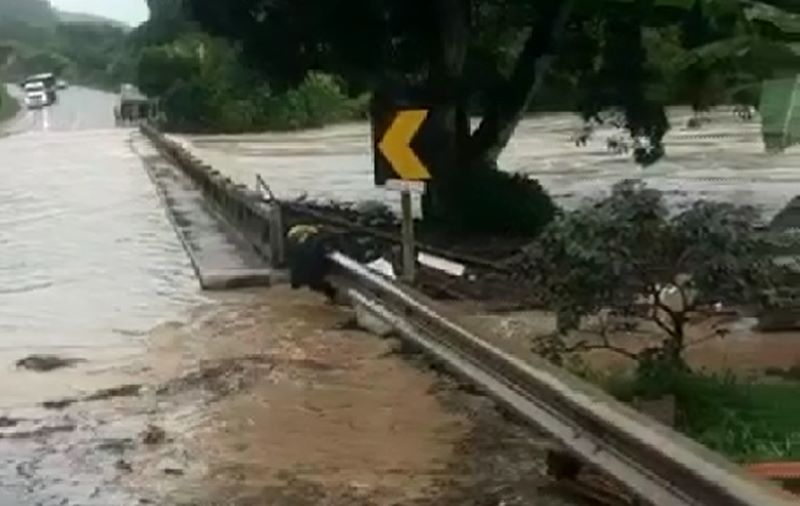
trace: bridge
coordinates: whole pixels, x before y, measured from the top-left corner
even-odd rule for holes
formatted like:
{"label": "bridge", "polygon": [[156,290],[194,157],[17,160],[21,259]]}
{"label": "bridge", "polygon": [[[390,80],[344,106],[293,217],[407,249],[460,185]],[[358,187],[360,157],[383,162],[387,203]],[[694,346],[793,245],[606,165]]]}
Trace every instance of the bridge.
{"label": "bridge", "polygon": [[[64,498],[75,504],[160,504],[175,500],[308,500],[317,504],[334,497],[379,504],[401,504],[424,498],[465,505],[478,496],[492,504],[577,504],[587,499],[601,504],[738,505],[795,504],[791,497],[660,423],[625,406],[581,380],[529,354],[522,354],[474,324],[466,310],[431,299],[416,288],[387,278],[342,251],[331,252],[331,280],[342,308],[312,294],[288,290],[286,234],[296,224],[322,224],[391,251],[400,236],[281,196],[291,184],[325,192],[301,174],[292,182],[248,156],[223,160],[219,155],[234,142],[246,148],[252,140],[171,137],[151,127],[114,129],[114,96],[77,88],[66,93],[55,108],[22,115],[0,129],[0,170],[6,183],[0,186],[0,323],[5,339],[0,348],[6,376],[0,384],[0,464],[0,498],[0,504],[55,503]],[[460,266],[474,278],[502,275],[504,266],[423,242],[418,247],[433,260],[427,283],[464,294],[443,265]],[[758,179],[774,214],[790,200],[789,169],[774,169],[781,182],[750,171],[736,176]],[[567,182],[556,155],[543,178],[554,183],[566,203],[591,181]],[[365,157],[364,145],[335,144],[342,159]],[[259,141],[258,146],[275,157],[292,148]],[[654,174],[668,187],[682,175]],[[741,199],[734,182],[722,190]],[[596,176],[619,177],[617,166]],[[332,160],[315,160],[310,165],[330,166]],[[533,148],[522,142],[510,151]],[[774,203],[775,191],[787,198]],[[68,484],[53,478],[72,476]]]}

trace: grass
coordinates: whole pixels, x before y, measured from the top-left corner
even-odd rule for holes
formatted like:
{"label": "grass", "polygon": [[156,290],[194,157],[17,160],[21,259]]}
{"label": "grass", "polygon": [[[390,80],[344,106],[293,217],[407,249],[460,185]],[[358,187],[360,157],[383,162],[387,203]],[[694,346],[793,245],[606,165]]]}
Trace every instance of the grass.
{"label": "grass", "polygon": [[732,374],[712,374],[696,372],[679,372],[668,378],[660,377],[657,390],[645,379],[616,376],[604,378],[600,383],[611,393],[622,401],[629,402],[635,397],[656,397],[666,395],[674,395],[676,403],[676,428],[689,437],[739,463],[754,463],[770,461],[800,461],[800,381],[785,378],[777,381],[766,381],[762,379],[743,379]]}
{"label": "grass", "polygon": [[4,84],[0,84],[0,122],[2,122],[12,118],[16,115],[20,108],[18,101],[10,96]]}

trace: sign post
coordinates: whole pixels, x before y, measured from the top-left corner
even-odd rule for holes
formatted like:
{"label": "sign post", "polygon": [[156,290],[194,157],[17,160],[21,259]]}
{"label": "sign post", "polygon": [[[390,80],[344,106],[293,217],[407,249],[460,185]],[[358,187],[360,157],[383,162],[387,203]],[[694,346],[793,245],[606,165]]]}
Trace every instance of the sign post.
{"label": "sign post", "polygon": [[416,261],[414,225],[412,210],[412,194],[408,188],[403,190],[401,194],[402,208],[402,247],[403,267],[402,278],[406,283],[413,284],[416,278]]}
{"label": "sign post", "polygon": [[416,278],[416,259],[412,192],[424,191],[424,182],[431,179],[431,173],[415,147],[415,142],[424,128],[430,111],[422,107],[399,107],[385,104],[380,107],[376,105],[373,110],[373,136],[375,163],[375,185],[400,190],[401,194],[402,220],[402,278],[406,283],[413,284]]}

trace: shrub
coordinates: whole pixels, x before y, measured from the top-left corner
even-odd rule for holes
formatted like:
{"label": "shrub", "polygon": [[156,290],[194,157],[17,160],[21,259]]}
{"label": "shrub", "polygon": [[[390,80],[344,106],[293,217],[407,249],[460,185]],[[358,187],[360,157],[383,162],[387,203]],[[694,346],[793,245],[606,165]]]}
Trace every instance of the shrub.
{"label": "shrub", "polygon": [[658,398],[668,394],[675,399],[677,429],[709,448],[740,462],[751,462],[800,458],[800,385],[793,383],[766,384],[743,380],[730,373],[710,374],[671,370],[654,371],[640,368],[633,378],[612,378],[604,384],[620,400],[629,402],[636,398]]}
{"label": "shrub", "polygon": [[457,181],[458,190],[453,192],[455,204],[446,219],[448,225],[457,229],[472,233],[496,236],[536,237],[557,214],[557,207],[547,192],[537,181],[520,174],[511,174],[492,169],[475,170],[468,176]]}
{"label": "shrub", "polygon": [[19,109],[19,103],[8,94],[4,85],[0,83],[0,121],[6,120],[14,116]]}
{"label": "shrub", "polygon": [[279,130],[322,127],[324,125],[363,117],[367,112],[368,98],[351,99],[345,94],[336,79],[332,76],[320,73],[310,73],[298,87],[282,94],[270,97],[266,102],[263,124],[266,128]]}
{"label": "shrub", "polygon": [[[530,251],[530,269],[543,289],[548,304],[558,317],[558,332],[549,343],[557,353],[602,348],[624,354],[642,363],[663,361],[681,370],[683,351],[689,346],[686,331],[691,316],[713,314],[715,304],[759,304],[763,294],[775,282],[775,265],[762,254],[763,246],[754,209],[727,204],[699,202],[683,213],[670,218],[660,192],[646,188],[642,182],[626,181],[615,186],[610,196],[598,203],[567,214],[550,225]],[[655,338],[652,347],[639,354],[633,354],[615,345],[613,329],[617,317],[646,319],[665,334]],[[598,341],[566,346],[563,337],[578,330],[586,330],[584,324],[597,319],[594,330]],[[726,328],[712,328],[713,334],[725,335]]]}

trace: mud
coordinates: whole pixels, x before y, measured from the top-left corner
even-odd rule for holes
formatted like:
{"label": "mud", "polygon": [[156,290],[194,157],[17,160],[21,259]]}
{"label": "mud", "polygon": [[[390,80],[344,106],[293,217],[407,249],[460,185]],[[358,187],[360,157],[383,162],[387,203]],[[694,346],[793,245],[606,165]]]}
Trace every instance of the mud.
{"label": "mud", "polygon": [[[550,489],[543,470],[547,439],[505,417],[491,402],[430,369],[424,361],[399,355],[397,343],[361,332],[346,324],[353,319],[350,311],[328,305],[316,296],[279,287],[268,290],[224,295],[195,311],[184,321],[160,325],[147,335],[145,350],[121,361],[94,362],[83,371],[104,370],[94,391],[71,399],[49,399],[61,408],[53,411],[32,406],[0,411],[0,504],[43,504],[120,505],[137,504],[180,505],[375,505],[398,504],[424,505],[575,504]],[[54,379],[76,372],[66,369],[49,373]]]}
{"label": "mud", "polygon": [[[757,321],[751,318],[727,317],[724,327],[728,331],[722,335],[714,335],[715,320],[694,323],[687,328],[687,339],[690,344],[686,352],[687,363],[695,369],[713,372],[734,372],[746,377],[762,375],[769,370],[790,370],[800,366],[800,332],[762,332],[756,329]],[[483,336],[512,353],[522,358],[531,355],[536,340],[555,331],[555,316],[548,311],[523,311],[502,313],[492,312],[483,305],[471,303],[450,303],[451,308],[469,324],[480,330]],[[644,321],[636,330],[628,332],[616,332],[611,337],[614,344],[632,352],[638,352],[663,339],[660,330]],[[631,360],[613,352],[598,350],[581,354],[581,358],[592,368],[605,374],[629,371],[634,364]],[[579,337],[591,343],[598,337],[588,334]]]}

